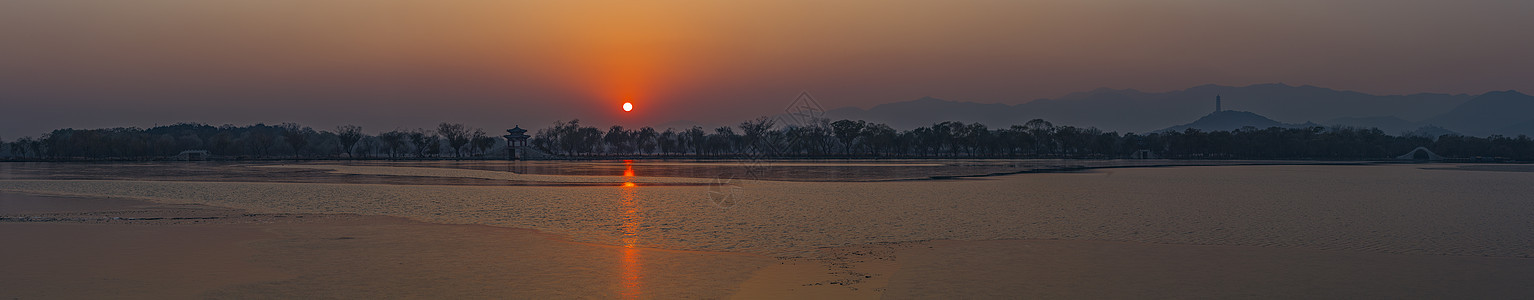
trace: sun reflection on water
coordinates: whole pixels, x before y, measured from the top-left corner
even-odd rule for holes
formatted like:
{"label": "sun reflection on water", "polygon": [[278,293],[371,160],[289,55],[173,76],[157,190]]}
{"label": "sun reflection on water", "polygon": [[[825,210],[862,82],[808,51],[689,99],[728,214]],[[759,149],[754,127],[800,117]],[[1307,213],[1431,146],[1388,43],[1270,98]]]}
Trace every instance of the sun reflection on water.
{"label": "sun reflection on water", "polygon": [[622,221],[620,228],[622,232],[622,255],[620,259],[620,276],[619,280],[620,286],[619,294],[626,299],[632,299],[641,298],[643,294],[643,266],[640,260],[640,253],[636,247],[638,243],[638,227],[643,218],[638,215],[638,207],[636,191],[637,186],[634,182],[635,175],[633,170],[631,161],[625,161],[625,170],[623,174],[624,183],[620,187],[620,198],[622,210],[620,217]]}

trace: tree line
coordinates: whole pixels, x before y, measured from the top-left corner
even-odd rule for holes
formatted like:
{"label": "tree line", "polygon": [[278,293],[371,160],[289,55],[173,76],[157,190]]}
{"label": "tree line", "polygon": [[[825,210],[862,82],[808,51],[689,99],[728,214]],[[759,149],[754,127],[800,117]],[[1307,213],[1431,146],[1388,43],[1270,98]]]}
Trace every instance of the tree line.
{"label": "tree line", "polygon": [[442,123],[435,129],[395,130],[373,135],[365,134],[361,127],[352,125],[339,126],[333,130],[318,130],[293,123],[273,125],[259,124],[243,126],[183,123],[144,129],[133,127],[98,129],[57,129],[39,138],[23,137],[10,142],[0,141],[0,156],[12,159],[63,160],[150,160],[165,159],[189,150],[207,151],[212,155],[229,159],[319,159],[336,158],[355,159],[378,158],[465,158],[486,156],[497,143],[500,137],[490,137],[482,130],[455,123]]}
{"label": "tree line", "polygon": [[1232,131],[1203,131],[1196,129],[1141,134],[1105,132],[1098,129],[1055,125],[1041,118],[1003,128],[992,128],[980,123],[944,122],[902,131],[883,124],[849,120],[815,120],[806,124],[779,125],[776,120],[764,117],[729,126],[707,129],[698,126],[660,131],[649,127],[635,129],[613,126],[605,130],[581,125],[578,120],[556,122],[553,126],[538,131],[531,144],[545,151],[571,157],[622,157],[641,156],[686,157],[925,158],[1125,158],[1143,150],[1156,157],[1186,159],[1379,159],[1392,158],[1422,146],[1446,157],[1471,158],[1480,157],[1534,161],[1534,143],[1528,136],[1508,137],[1503,136],[1479,137],[1448,135],[1436,137],[1387,135],[1382,130],[1341,127],[1265,128],[1248,127]]}
{"label": "tree line", "polygon": [[[1205,131],[1190,129],[1182,131],[1123,134],[1073,126],[1060,126],[1041,119],[1001,128],[992,128],[980,123],[943,122],[907,130],[897,130],[887,125],[862,121],[817,119],[807,123],[779,124],[778,120],[764,117],[729,126],[708,129],[698,126],[684,129],[626,128],[618,125],[602,129],[581,124],[579,120],[561,121],[536,131],[529,144],[542,151],[571,158],[622,158],[645,157],[709,158],[773,157],[780,158],[1125,158],[1143,152],[1163,159],[1388,159],[1422,146],[1450,158],[1486,158],[1527,161],[1534,160],[1534,142],[1528,137],[1442,135],[1437,137],[1385,134],[1382,130],[1343,127],[1263,128],[1248,127],[1232,131]],[[317,130],[291,123],[275,125],[221,126],[182,124],[149,128],[59,129],[38,138],[24,138],[0,143],[0,158],[54,160],[101,159],[147,160],[164,159],[187,150],[205,150],[216,156],[229,159],[359,159],[506,158],[505,143],[498,137],[487,136],[483,130],[454,123],[441,123],[436,129],[395,130],[372,135],[364,133],[360,127],[347,125],[330,130]]]}

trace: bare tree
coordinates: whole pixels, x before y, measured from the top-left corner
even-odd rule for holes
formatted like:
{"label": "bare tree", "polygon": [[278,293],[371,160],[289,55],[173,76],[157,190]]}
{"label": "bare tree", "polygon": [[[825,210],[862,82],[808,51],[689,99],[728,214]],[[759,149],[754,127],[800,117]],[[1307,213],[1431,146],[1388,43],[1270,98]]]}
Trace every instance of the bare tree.
{"label": "bare tree", "polygon": [[630,131],[626,130],[623,126],[613,125],[602,138],[602,141],[608,146],[606,150],[610,153],[631,153],[633,136]]}
{"label": "bare tree", "polygon": [[438,125],[437,133],[443,138],[447,140],[449,147],[453,150],[456,157],[463,157],[462,147],[469,143],[471,133],[465,125],[461,124],[444,122]]}
{"label": "bare tree", "polygon": [[476,128],[469,136],[467,142],[473,149],[476,155],[480,155],[484,154],[485,150],[494,145],[494,139],[487,137],[486,133],[481,129]]}
{"label": "bare tree", "polygon": [[831,123],[834,135],[843,145],[844,155],[850,155],[853,150],[853,145],[864,129],[868,125],[863,121],[853,121],[844,119]]}
{"label": "bare tree", "polygon": [[645,154],[653,153],[658,143],[659,133],[653,128],[647,126],[634,133],[635,145],[638,153]]}
{"label": "bare tree", "polygon": [[438,144],[439,137],[423,129],[418,129],[408,134],[408,137],[415,148],[417,158],[423,158],[432,153],[436,152],[435,148]]}
{"label": "bare tree", "polygon": [[361,126],[349,125],[337,126],[336,132],[339,138],[341,145],[341,151],[349,157],[353,156],[352,148],[364,137]]}
{"label": "bare tree", "polygon": [[284,123],[277,126],[283,129],[282,136],[287,144],[293,149],[293,153],[295,158],[301,157],[301,153],[305,147],[309,143],[308,139],[309,133],[313,131],[311,128],[305,127],[295,123]]}
{"label": "bare tree", "polygon": [[478,152],[481,155],[486,154],[489,149],[493,148],[498,141],[496,138],[487,136],[482,130],[476,130],[473,138],[471,144]]}
{"label": "bare tree", "polygon": [[385,146],[387,148],[390,158],[396,158],[396,151],[404,146],[410,139],[410,133],[402,131],[397,130],[381,133],[378,137]]}
{"label": "bare tree", "polygon": [[739,126],[744,134],[739,138],[743,141],[740,147],[745,148],[749,147],[753,151],[760,153],[769,153],[771,148],[769,144],[765,142],[766,135],[775,125],[775,121],[767,117],[759,117],[759,118],[741,123]]}

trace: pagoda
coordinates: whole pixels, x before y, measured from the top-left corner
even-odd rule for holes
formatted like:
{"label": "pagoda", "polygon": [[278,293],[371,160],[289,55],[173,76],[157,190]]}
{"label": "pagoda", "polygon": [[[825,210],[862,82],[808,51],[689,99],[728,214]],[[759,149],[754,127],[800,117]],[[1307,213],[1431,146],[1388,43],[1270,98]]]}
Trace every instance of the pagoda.
{"label": "pagoda", "polygon": [[528,146],[528,140],[530,136],[524,133],[528,131],[517,126],[513,128],[507,130],[508,134],[503,136],[507,140],[508,158],[510,160],[517,160],[522,158],[522,153],[520,153],[519,148]]}

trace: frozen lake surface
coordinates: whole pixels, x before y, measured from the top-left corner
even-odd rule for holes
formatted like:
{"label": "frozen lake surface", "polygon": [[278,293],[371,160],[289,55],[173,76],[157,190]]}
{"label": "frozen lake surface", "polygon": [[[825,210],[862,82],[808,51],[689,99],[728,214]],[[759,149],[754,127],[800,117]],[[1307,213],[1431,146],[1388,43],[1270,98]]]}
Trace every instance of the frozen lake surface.
{"label": "frozen lake surface", "polygon": [[[1390,253],[1510,257],[1534,257],[1534,174],[1521,169],[1475,165],[1242,165],[1104,169],[972,177],[962,176],[1020,172],[1063,166],[1090,166],[1114,161],[977,161],[785,162],[686,161],[530,162],[392,162],[288,164],[0,164],[0,191],[138,198],[171,203],[195,203],[281,213],[347,213],[400,216],[433,223],[473,224],[536,229],[582,242],[668,249],[746,252],[784,257],[800,256],[819,247],[930,240],[1052,239],[1118,241],[1166,244],[1263,246]],[[920,180],[956,176],[961,179]]]}

